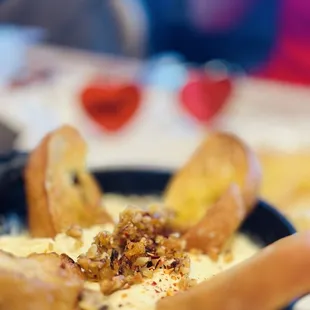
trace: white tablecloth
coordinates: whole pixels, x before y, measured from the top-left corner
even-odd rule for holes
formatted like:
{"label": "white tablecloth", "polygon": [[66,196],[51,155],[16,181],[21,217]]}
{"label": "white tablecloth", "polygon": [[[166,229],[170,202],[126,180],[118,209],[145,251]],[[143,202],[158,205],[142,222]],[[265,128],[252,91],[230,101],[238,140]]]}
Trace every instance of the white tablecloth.
{"label": "white tablecloth", "polygon": [[[22,134],[17,143],[17,148],[27,150],[33,147],[45,133],[65,122],[77,126],[87,138],[89,145],[89,165],[95,167],[110,165],[153,165],[167,167],[176,167],[183,163],[193,151],[205,133],[205,129],[192,122],[188,116],[179,108],[177,94],[167,91],[149,88],[144,90],[142,107],[133,120],[123,131],[115,135],[109,135],[104,133],[84,115],[80,108],[78,95],[84,84],[96,74],[119,76],[126,79],[136,75],[142,63],[131,60],[115,59],[111,57],[94,55],[49,47],[36,47],[29,50],[27,62],[32,68],[50,65],[55,71],[54,77],[49,83],[39,84],[13,91],[0,88],[0,118],[21,129]],[[246,78],[236,80],[235,92],[226,109],[217,120],[214,127],[235,132],[255,148],[268,147],[291,150],[310,146],[310,123],[307,119],[310,115],[310,89]]]}

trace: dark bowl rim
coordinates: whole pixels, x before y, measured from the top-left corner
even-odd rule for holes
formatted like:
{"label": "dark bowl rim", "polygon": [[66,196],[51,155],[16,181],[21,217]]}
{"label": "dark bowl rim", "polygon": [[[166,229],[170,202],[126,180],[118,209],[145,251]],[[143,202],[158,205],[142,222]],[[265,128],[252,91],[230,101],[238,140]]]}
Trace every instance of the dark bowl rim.
{"label": "dark bowl rim", "polygon": [[[104,167],[95,167],[89,169],[92,174],[98,174],[107,172],[114,173],[134,173],[138,172],[148,174],[152,174],[156,175],[165,173],[166,174],[172,175],[176,169],[170,169],[165,167],[161,167],[157,168],[156,166],[148,165],[142,165],[138,167],[123,165],[121,166],[115,165]],[[279,219],[288,229],[291,235],[295,234],[297,231],[293,224],[289,220],[284,214],[266,200],[259,197],[258,201],[259,201],[262,206],[275,216],[279,218]]]}
{"label": "dark bowl rim", "polygon": [[[165,174],[170,176],[176,171],[177,167],[157,166],[158,165],[148,164],[141,165],[125,164],[121,165],[117,164],[106,166],[99,166],[89,167],[89,171],[93,174],[98,174],[107,172],[112,173],[140,173],[156,175]],[[6,175],[13,171],[17,171],[17,175],[23,175],[24,168],[29,154],[28,152],[21,152],[17,150],[12,150],[14,151],[6,153],[0,155],[0,190],[2,183],[6,181]],[[259,197],[259,200],[262,206],[279,219],[287,228],[290,234],[293,234],[297,232],[294,226],[280,211],[267,201]]]}

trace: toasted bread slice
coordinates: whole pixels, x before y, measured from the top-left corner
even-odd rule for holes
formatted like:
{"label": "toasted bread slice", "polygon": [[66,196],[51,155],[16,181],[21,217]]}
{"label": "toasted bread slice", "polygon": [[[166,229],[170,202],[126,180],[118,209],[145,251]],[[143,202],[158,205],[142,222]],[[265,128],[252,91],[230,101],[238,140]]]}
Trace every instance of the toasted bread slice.
{"label": "toasted bread slice", "polygon": [[210,309],[215,310],[269,310],[286,308],[289,303],[296,298],[309,293],[310,289],[310,269],[308,268],[310,259],[310,232],[306,232],[297,234],[282,239],[269,246],[254,256],[231,268],[218,274],[183,293],[176,294],[175,296],[165,298],[159,301],[155,310],[189,310],[193,309],[198,310]]}
{"label": "toasted bread slice", "polygon": [[247,214],[244,202],[241,196],[239,186],[235,185],[230,186],[226,193],[222,196],[218,202],[217,202],[207,210],[205,216],[195,225],[188,230],[184,236],[184,238],[187,242],[187,249],[199,249],[210,256],[212,258],[216,259],[218,255],[222,251],[226,244],[237,230]]}
{"label": "toasted bread slice", "polygon": [[256,201],[261,179],[260,167],[257,158],[250,148],[243,142],[232,134],[218,132],[208,136],[186,164],[177,172],[168,185],[164,196],[166,205],[174,210],[176,214],[174,225],[178,229],[185,231],[200,221],[204,216],[209,208],[224,194],[233,182],[240,187],[241,195],[248,212],[251,210]]}
{"label": "toasted bread slice", "polygon": [[0,289],[1,293],[0,300],[0,309],[11,310],[75,310],[78,304],[78,300],[83,288],[83,281],[80,276],[71,264],[68,264],[67,258],[62,258],[56,254],[46,254],[38,255],[28,258],[18,258],[10,254],[4,252],[0,252]]}
{"label": "toasted bread slice", "polygon": [[26,168],[25,173],[26,190],[28,203],[28,213],[30,234],[35,237],[53,237],[58,233],[62,232],[74,224],[84,227],[88,227],[97,224],[112,221],[110,216],[101,206],[101,201],[102,193],[94,178],[87,170],[85,164],[87,148],[86,144],[76,129],[69,126],[64,126],[47,135],[30,155]]}
{"label": "toasted bread slice", "polygon": [[68,255],[64,254],[59,255],[53,252],[51,253],[34,253],[29,255],[28,258],[35,260],[43,264],[48,268],[59,268],[64,269],[68,275],[68,276],[72,275],[75,278],[79,278],[84,281],[85,277],[79,265],[76,263]]}

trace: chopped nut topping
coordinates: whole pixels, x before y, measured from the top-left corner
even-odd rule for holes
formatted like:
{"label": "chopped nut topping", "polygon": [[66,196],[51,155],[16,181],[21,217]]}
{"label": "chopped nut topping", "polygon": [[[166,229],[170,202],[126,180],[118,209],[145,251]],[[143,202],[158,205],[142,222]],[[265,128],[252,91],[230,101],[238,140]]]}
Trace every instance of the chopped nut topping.
{"label": "chopped nut topping", "polygon": [[116,276],[111,279],[103,280],[100,282],[100,286],[101,292],[105,295],[109,295],[116,291],[121,289],[125,287],[127,283],[126,284],[125,277],[123,276]]}
{"label": "chopped nut topping", "polygon": [[228,250],[224,252],[224,261],[225,263],[229,263],[233,261],[234,257],[232,251],[230,250]]}
{"label": "chopped nut topping", "polygon": [[208,253],[207,253],[211,260],[215,262],[218,261],[220,253],[219,249],[214,248],[210,248],[212,249],[209,249]]}
{"label": "chopped nut topping", "polygon": [[152,278],[155,270],[162,268],[169,274],[176,273],[186,276],[188,275],[190,266],[190,260],[185,251],[185,242],[180,238],[178,234],[172,233],[169,229],[170,214],[165,211],[157,209],[153,207],[152,210],[146,211],[130,208],[121,213],[119,222],[112,233],[104,232],[100,232],[94,239],[93,243],[85,255],[79,255],[78,262],[86,275],[87,279],[99,282],[102,293],[108,295],[118,290],[125,289],[134,284],[141,283],[144,278]]}
{"label": "chopped nut topping", "polygon": [[96,244],[92,244],[88,251],[87,250],[87,254],[86,254],[88,258],[95,258],[97,255],[98,249]]}
{"label": "chopped nut topping", "polygon": [[83,235],[83,231],[82,231],[81,227],[80,227],[77,225],[72,225],[72,227],[71,225],[67,231],[66,230],[66,235],[75,239],[81,239]]}
{"label": "chopped nut topping", "polygon": [[172,290],[167,290],[166,295],[167,296],[171,296],[175,295],[175,292]]}
{"label": "chopped nut topping", "polygon": [[197,281],[196,279],[192,279],[187,277],[184,277],[179,281],[178,286],[179,290],[184,291],[188,290],[188,289],[197,285]]}

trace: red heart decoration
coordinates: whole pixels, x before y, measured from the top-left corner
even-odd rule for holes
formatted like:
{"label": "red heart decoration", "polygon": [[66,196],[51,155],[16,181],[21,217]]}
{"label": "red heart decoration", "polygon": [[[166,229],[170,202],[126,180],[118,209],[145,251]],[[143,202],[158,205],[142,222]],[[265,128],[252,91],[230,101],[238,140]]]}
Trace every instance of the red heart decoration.
{"label": "red heart decoration", "polygon": [[136,85],[128,84],[121,84],[123,85],[106,83],[96,83],[85,88],[81,95],[82,106],[87,114],[98,124],[104,129],[112,132],[120,129],[130,120],[137,110],[140,104],[140,90]]}
{"label": "red heart decoration", "polygon": [[202,123],[207,123],[211,121],[225,105],[232,91],[232,83],[229,78],[225,78],[218,80],[213,79],[205,74],[193,74],[189,81],[183,88],[180,93],[181,98],[180,102],[182,107],[192,116],[197,120]]}

